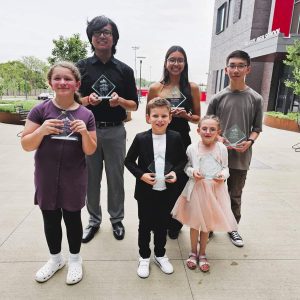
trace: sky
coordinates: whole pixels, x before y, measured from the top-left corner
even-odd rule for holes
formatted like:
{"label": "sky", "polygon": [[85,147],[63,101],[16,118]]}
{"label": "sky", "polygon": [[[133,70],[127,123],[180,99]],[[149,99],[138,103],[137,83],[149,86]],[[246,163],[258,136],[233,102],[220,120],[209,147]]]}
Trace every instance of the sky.
{"label": "sky", "polygon": [[[48,1],[40,0],[9,0],[1,2],[0,19],[0,63],[12,60],[21,60],[23,56],[34,56],[45,61],[49,57],[54,46],[53,39],[57,39],[61,36],[69,37],[78,32],[82,40],[88,41],[85,30],[87,21],[96,16],[105,15],[111,19],[117,24],[120,36],[115,57],[119,59],[135,69],[135,52],[131,47],[138,46],[136,56],[146,57],[142,63],[142,78],[152,81],[159,81],[162,75],[164,56],[170,46],[179,45],[183,47],[187,53],[189,68],[189,80],[199,84],[206,83],[209,64],[210,49],[212,28],[214,0],[96,0],[75,1],[52,0]],[[139,77],[140,69],[140,59],[136,60],[137,77]]]}

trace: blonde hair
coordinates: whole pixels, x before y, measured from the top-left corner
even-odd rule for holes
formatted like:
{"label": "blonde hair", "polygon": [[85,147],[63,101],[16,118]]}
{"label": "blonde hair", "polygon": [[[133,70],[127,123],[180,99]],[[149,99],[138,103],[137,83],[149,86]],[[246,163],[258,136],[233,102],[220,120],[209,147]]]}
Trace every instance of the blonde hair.
{"label": "blonde hair", "polygon": [[204,115],[206,116],[202,117],[198,123],[198,128],[200,128],[202,123],[204,120],[208,120],[210,119],[216,121],[216,122],[218,125],[218,129],[221,129],[220,121],[219,117],[218,117],[215,115]]}
{"label": "blonde hair", "polygon": [[[61,61],[57,62],[53,65],[52,65],[47,74],[48,83],[49,81],[50,83],[53,73],[53,72],[56,67],[60,67],[69,69],[72,73],[74,77],[77,82],[81,80],[81,76],[79,71],[77,67],[71,62],[67,61]],[[81,97],[79,93],[77,92],[75,92],[74,97],[75,102],[82,104],[80,99]]]}
{"label": "blonde hair", "polygon": [[146,110],[146,114],[148,114],[149,115],[152,109],[158,107],[166,107],[168,110],[170,114],[171,112],[171,107],[170,102],[166,99],[158,97],[156,97],[152,99],[147,103]]}

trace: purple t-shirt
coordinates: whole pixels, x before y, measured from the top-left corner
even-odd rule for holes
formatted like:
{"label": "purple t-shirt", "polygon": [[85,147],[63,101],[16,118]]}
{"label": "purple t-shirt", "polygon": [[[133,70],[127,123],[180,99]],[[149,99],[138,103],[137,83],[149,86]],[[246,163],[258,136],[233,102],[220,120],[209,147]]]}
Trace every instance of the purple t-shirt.
{"label": "purple t-shirt", "polygon": [[[52,139],[49,135],[44,137],[40,145],[35,154],[35,167],[34,180],[36,189],[34,202],[39,205],[42,210],[54,210],[60,208],[70,211],[77,211],[84,207],[87,187],[87,173],[85,155],[82,149],[82,142],[80,133],[74,133],[78,137],[78,141],[71,141]],[[56,119],[63,111],[55,106],[50,99],[38,105],[31,110],[28,116],[29,120],[40,125],[47,119]],[[91,111],[80,105],[76,110],[69,111],[75,119],[80,119],[85,122],[88,131],[95,131],[95,121]]]}

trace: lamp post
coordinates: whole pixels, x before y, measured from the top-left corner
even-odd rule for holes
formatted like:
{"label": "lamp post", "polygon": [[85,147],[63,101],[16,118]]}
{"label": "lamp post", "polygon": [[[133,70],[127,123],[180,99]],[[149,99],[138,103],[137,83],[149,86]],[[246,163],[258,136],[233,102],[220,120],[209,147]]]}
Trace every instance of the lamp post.
{"label": "lamp post", "polygon": [[141,100],[141,76],[142,64],[142,60],[147,58],[143,56],[138,56],[140,57],[136,57],[140,60],[140,68],[139,83],[139,95],[138,93],[139,103]]}
{"label": "lamp post", "polygon": [[135,57],[134,55],[135,59],[134,61],[135,65],[134,63],[135,69],[135,79],[137,77],[137,73],[136,62],[136,57],[137,59],[136,55],[136,51],[141,47],[137,46],[132,46],[133,51],[134,49]]}

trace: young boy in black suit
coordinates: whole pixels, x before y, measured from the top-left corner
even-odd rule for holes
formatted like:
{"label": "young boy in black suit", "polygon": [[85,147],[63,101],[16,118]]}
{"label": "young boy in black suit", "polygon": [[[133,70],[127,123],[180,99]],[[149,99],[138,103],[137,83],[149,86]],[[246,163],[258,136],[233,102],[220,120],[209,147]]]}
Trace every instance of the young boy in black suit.
{"label": "young boy in black suit", "polygon": [[169,274],[173,273],[173,267],[165,253],[165,248],[167,232],[167,223],[169,218],[172,195],[176,195],[176,186],[177,174],[182,172],[187,160],[180,134],[166,129],[171,120],[171,109],[169,101],[159,98],[155,98],[148,102],[146,110],[146,117],[147,123],[151,124],[151,129],[147,131],[137,134],[129,150],[125,159],[125,165],[128,169],[136,178],[135,197],[138,204],[139,227],[138,240],[140,258],[137,273],[141,278],[145,278],[149,276],[149,268],[151,251],[149,245],[151,238],[151,231],[154,231],[154,260],[164,273]]}

